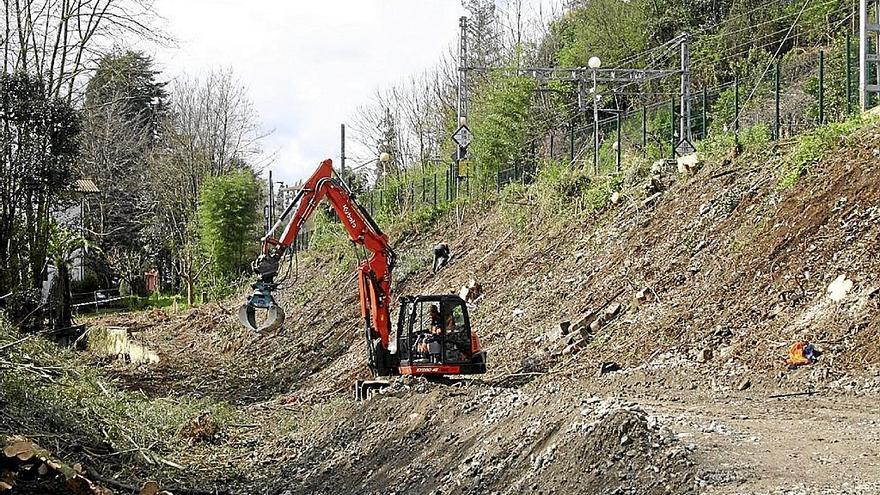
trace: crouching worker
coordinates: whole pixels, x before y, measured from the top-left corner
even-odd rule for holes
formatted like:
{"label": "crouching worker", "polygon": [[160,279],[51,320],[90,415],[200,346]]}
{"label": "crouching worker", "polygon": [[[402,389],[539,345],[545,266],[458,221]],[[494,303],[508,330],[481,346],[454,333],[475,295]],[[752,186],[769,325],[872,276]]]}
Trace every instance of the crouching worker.
{"label": "crouching worker", "polygon": [[433,272],[435,273],[439,270],[447,265],[450,258],[450,250],[448,244],[444,241],[434,246],[433,251],[434,255],[433,268]]}

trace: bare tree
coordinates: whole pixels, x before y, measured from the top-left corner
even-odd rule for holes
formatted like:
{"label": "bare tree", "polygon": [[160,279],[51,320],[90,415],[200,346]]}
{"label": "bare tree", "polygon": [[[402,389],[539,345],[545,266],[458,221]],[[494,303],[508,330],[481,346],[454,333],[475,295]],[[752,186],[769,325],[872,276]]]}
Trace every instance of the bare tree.
{"label": "bare tree", "polygon": [[46,90],[50,95],[70,100],[78,93],[80,76],[92,69],[92,62],[100,56],[101,52],[121,39],[134,38],[168,42],[170,38],[155,26],[156,16],[151,0],[4,0],[3,5],[3,66],[4,72],[23,71],[37,76],[46,82]]}
{"label": "bare tree", "polygon": [[207,267],[206,259],[199,249],[197,222],[197,212],[202,186],[207,179],[245,168],[250,168],[260,150],[259,140],[266,135],[260,132],[256,113],[243,85],[236,80],[230,70],[211,73],[206,79],[183,78],[174,85],[170,102],[170,116],[165,122],[162,132],[164,143],[151,162],[148,179],[155,208],[151,233],[171,253],[178,275],[185,284],[189,302],[192,302],[193,288]]}
{"label": "bare tree", "polygon": [[358,107],[351,126],[354,138],[362,147],[375,153],[387,152],[393,157],[388,170],[378,170],[377,176],[387,173],[395,173],[408,167],[429,164],[437,159],[443,141],[449,137],[445,120],[454,108],[454,95],[449,92],[454,90],[454,79],[444,72],[442,67],[435,70],[412,76],[402,82],[376,92],[370,103]]}
{"label": "bare tree", "polygon": [[[204,176],[218,176],[241,167],[243,162],[254,162],[261,151],[259,141],[267,135],[260,130],[256,112],[243,84],[228,69],[212,72],[204,79],[183,77],[172,86],[171,111],[174,115],[175,139],[183,140],[175,144],[198,154],[206,154],[207,161],[201,163],[208,167]],[[201,160],[191,159],[193,165]]]}
{"label": "bare tree", "polygon": [[127,281],[135,290],[141,287],[142,266],[134,266],[133,261],[141,260],[144,266],[147,262],[147,257],[156,253],[156,246],[143,234],[153,215],[154,205],[146,189],[148,163],[159,141],[160,124],[166,113],[167,94],[150,58],[141,52],[126,51],[109,53],[100,59],[97,69],[87,84],[82,112],[83,130],[80,141],[79,173],[96,181],[100,192],[94,195],[88,235],[106,256],[90,258],[90,264],[98,276],[108,281],[118,276]]}

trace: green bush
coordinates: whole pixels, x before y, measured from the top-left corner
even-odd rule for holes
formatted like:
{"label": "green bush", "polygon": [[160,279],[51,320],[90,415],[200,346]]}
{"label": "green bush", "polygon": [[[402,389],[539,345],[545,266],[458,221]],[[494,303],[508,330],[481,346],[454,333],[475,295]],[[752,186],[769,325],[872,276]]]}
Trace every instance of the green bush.
{"label": "green bush", "polygon": [[242,170],[208,180],[201,190],[198,216],[203,248],[210,258],[215,275],[224,279],[237,276],[247,270],[250,262],[257,253],[259,235],[257,231],[261,218],[259,207],[261,196],[260,184],[251,172]]}
{"label": "green bush", "polygon": [[[736,146],[736,138],[733,132],[727,131],[714,133],[707,138],[697,143],[697,150],[707,158],[716,159],[720,159],[733,152]],[[758,124],[742,129],[739,135],[739,142],[741,151],[745,153],[757,153],[770,148],[769,145],[772,140],[772,132],[767,124]]]}
{"label": "green bush", "polygon": [[794,185],[801,177],[809,172],[810,167],[817,163],[823,156],[843,138],[861,128],[867,122],[860,116],[856,116],[846,121],[833,123],[819,127],[807,133],[801,135],[781,172],[781,177],[778,183],[778,188],[786,189]]}
{"label": "green bush", "polygon": [[610,200],[613,193],[619,190],[622,183],[623,174],[614,174],[595,178],[589,187],[583,193],[582,198],[589,212],[597,211],[605,207]]}
{"label": "green bush", "polygon": [[498,171],[520,157],[527,143],[530,118],[529,108],[535,83],[531,78],[498,74],[492,74],[486,82],[478,87],[471,109],[470,127],[474,134],[474,139],[470,147],[471,160],[490,171]]}

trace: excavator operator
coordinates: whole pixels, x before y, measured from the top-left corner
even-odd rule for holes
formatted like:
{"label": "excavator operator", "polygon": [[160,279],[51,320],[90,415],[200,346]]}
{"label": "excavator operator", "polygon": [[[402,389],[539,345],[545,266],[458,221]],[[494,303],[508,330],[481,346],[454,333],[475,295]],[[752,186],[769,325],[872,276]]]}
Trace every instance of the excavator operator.
{"label": "excavator operator", "polygon": [[443,331],[442,323],[442,319],[437,305],[431,305],[429,310],[430,316],[430,325],[429,330],[420,334],[416,339],[416,351],[428,358],[433,360],[434,356],[437,352],[437,345],[439,342],[439,338]]}

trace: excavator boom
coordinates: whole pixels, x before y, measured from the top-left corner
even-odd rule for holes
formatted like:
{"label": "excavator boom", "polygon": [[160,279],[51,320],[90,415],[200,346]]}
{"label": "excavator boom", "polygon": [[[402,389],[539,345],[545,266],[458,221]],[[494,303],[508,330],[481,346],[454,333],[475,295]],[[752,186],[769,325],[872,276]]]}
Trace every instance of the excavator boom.
{"label": "excavator boom", "polygon": [[[352,242],[365,248],[371,254],[358,265],[358,284],[360,296],[361,314],[364,321],[371,367],[375,373],[387,374],[387,352],[391,330],[389,305],[391,300],[391,276],[395,261],[395,253],[391,248],[385,235],[343,182],[333,174],[332,160],[323,161],[313,175],[305,182],[293,201],[262,240],[261,253],[252,266],[258,277],[252,287],[255,291],[239,311],[239,319],[243,325],[255,331],[268,333],[283,326],[285,315],[271,293],[278,288],[276,280],[283,255],[290,249],[307,220],[313,215],[322,200],[327,200],[345,228]],[[260,309],[267,310],[267,317],[261,325],[257,323],[256,312]],[[284,220],[290,217],[280,237],[273,237]]]}

